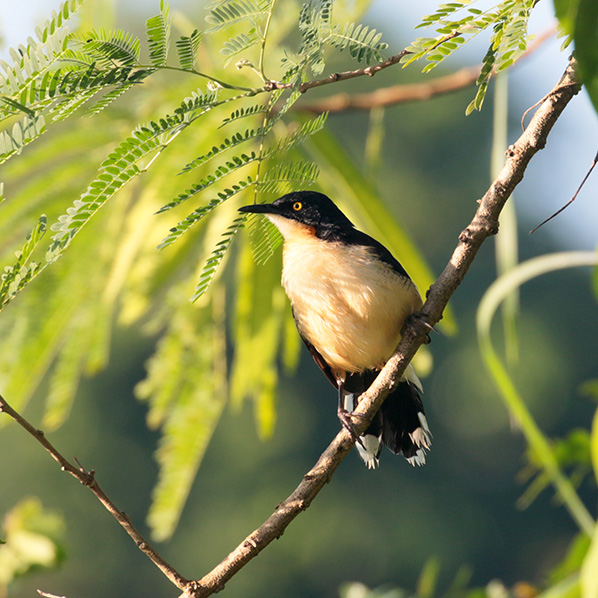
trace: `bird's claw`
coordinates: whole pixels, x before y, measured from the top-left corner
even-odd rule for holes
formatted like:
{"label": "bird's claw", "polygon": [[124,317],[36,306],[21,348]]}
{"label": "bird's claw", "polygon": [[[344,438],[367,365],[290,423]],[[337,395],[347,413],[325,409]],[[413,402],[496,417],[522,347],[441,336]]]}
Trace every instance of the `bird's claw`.
{"label": "bird's claw", "polygon": [[351,412],[343,408],[338,408],[337,413],[338,417],[343,427],[350,435],[354,442],[358,443],[365,449],[363,443],[358,435],[355,430],[355,426],[353,422],[354,418],[365,420],[366,416],[362,414],[356,413]]}

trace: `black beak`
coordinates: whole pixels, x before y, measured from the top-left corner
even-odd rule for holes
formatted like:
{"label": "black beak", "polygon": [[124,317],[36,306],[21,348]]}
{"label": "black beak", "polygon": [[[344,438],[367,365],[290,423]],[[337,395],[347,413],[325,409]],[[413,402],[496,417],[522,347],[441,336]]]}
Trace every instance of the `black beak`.
{"label": "black beak", "polygon": [[238,209],[240,212],[247,213],[270,214],[276,214],[280,213],[279,208],[273,204],[253,204],[245,206]]}

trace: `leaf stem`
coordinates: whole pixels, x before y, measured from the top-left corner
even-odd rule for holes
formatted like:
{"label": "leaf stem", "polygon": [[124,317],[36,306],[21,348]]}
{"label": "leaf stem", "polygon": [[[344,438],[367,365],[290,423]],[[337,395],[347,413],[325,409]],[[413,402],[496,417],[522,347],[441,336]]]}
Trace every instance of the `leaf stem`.
{"label": "leaf stem", "polygon": [[264,65],[265,51],[266,43],[271,21],[276,3],[276,0],[271,0],[267,18],[264,27],[264,31],[261,37],[261,45],[259,58],[258,67],[259,74],[264,82],[269,81],[264,72]]}
{"label": "leaf stem", "polygon": [[163,65],[159,66],[153,65],[144,65],[140,63],[135,68],[159,70],[166,70],[191,74],[210,80],[222,87],[222,88],[240,91],[251,92],[255,94],[266,91],[266,88],[253,88],[240,86],[228,83],[215,77],[193,69],[187,69],[170,65]]}

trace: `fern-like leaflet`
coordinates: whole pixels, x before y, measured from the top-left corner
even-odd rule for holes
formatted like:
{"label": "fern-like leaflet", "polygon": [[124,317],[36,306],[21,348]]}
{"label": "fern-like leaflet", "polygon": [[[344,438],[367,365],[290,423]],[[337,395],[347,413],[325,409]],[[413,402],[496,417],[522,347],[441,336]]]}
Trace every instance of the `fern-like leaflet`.
{"label": "fern-like leaflet", "polygon": [[249,19],[254,22],[259,21],[267,12],[270,2],[269,0],[225,0],[211,9],[210,14],[206,17],[206,21],[213,26],[206,31],[209,33],[223,29],[240,22]]}
{"label": "fern-like leaflet", "polygon": [[330,44],[341,51],[347,49],[350,55],[359,62],[364,62],[369,63],[373,61],[382,61],[383,59],[381,52],[387,48],[388,44],[380,41],[382,34],[363,25],[350,23],[343,26],[335,26],[333,31],[327,40]]}
{"label": "fern-like leaflet", "polygon": [[221,192],[218,193],[216,198],[212,199],[205,205],[195,210],[171,229],[168,235],[163,240],[158,247],[160,249],[167,247],[177,240],[194,225],[200,221],[222,203],[245,189],[254,182],[248,176],[246,180],[242,180]]}
{"label": "fern-like leaflet", "polygon": [[177,52],[180,68],[191,71],[195,69],[196,65],[195,61],[202,39],[202,33],[195,29],[190,36],[182,36],[176,43]]}
{"label": "fern-like leaflet", "polygon": [[236,218],[223,234],[221,239],[216,245],[210,256],[205,263],[199,278],[199,281],[192,296],[191,301],[195,301],[201,297],[207,290],[214,277],[236,234],[244,225],[246,219],[245,215]]}
{"label": "fern-like leaflet", "polygon": [[0,310],[9,303],[24,286],[33,279],[40,270],[40,265],[35,262],[29,263],[31,256],[45,234],[46,230],[46,215],[42,215],[36,225],[28,236],[25,243],[22,248],[17,254],[17,260],[14,265],[5,267],[4,272],[0,277]]}
{"label": "fern-like leaflet", "polygon": [[184,201],[197,194],[203,191],[234,171],[256,161],[258,157],[254,151],[249,154],[242,154],[239,156],[235,156],[224,164],[217,167],[213,173],[178,196],[159,210],[158,214],[173,208],[177,206]]}
{"label": "fern-like leaflet", "polygon": [[146,30],[151,63],[155,66],[166,66],[168,52],[170,40],[171,23],[168,2],[161,0],[160,5],[160,14],[150,18],[146,23]]}
{"label": "fern-like leaflet", "polygon": [[[435,27],[439,37],[435,38],[417,38],[407,49],[408,53],[400,61],[406,66],[424,57],[428,63],[422,71],[428,72],[449,56],[462,45],[486,29],[492,28],[489,48],[484,58],[481,73],[477,80],[478,89],[475,98],[467,107],[466,114],[481,109],[488,85],[494,71],[507,68],[525,51],[527,44],[534,36],[527,36],[527,25],[530,13],[537,0],[504,0],[499,4],[484,11],[468,6],[474,2],[463,1],[440,5],[435,13],[425,16],[418,27]],[[454,18],[455,13],[466,8],[469,14],[460,18]]]}

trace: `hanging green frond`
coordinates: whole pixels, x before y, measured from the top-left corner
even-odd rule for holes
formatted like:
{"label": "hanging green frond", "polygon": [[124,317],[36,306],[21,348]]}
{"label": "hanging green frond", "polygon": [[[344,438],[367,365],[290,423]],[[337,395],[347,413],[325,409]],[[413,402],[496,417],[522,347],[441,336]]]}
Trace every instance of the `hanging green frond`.
{"label": "hanging green frond", "polygon": [[245,108],[240,108],[231,113],[229,117],[224,118],[218,128],[222,128],[224,126],[241,119],[258,114],[267,112],[267,107],[262,104],[256,104]]}
{"label": "hanging green frond", "polygon": [[236,218],[230,226],[225,231],[222,235],[222,239],[217,243],[210,256],[204,265],[193,295],[190,301],[194,302],[202,296],[206,292],[212,281],[215,275],[217,270],[225,256],[236,234],[244,225],[246,218],[246,214]]}
{"label": "hanging green frond", "polygon": [[481,72],[477,79],[476,84],[478,87],[475,97],[466,108],[466,115],[470,114],[474,110],[481,110],[496,59],[496,51],[491,47],[490,47],[483,59]]}
{"label": "hanging green frond", "polygon": [[83,194],[51,228],[55,233],[53,237],[54,242],[48,251],[46,258],[48,263],[55,261],[70,243],[72,239],[111,197],[126,184],[143,172],[144,168],[140,163],[142,159],[150,157],[154,159],[191,121],[183,115],[175,115],[162,118],[139,127],[108,156],[101,165],[98,175]]}
{"label": "hanging green frond", "polygon": [[224,165],[219,166],[207,177],[180,194],[173,200],[161,208],[157,213],[158,214],[173,208],[181,204],[182,202],[199,193],[233,172],[257,160],[258,156],[255,152],[251,152],[249,155],[245,154],[233,157],[231,161],[227,161]]}
{"label": "hanging green frond", "polygon": [[321,74],[324,68],[323,44],[325,39],[329,38],[331,25],[331,8],[332,4],[331,0],[318,1],[312,0],[308,3],[303,5],[300,12],[298,25],[301,38],[301,42],[299,50],[299,57],[303,64],[310,67],[311,71],[316,75]]}
{"label": "hanging green frond", "polygon": [[295,131],[278,141],[275,146],[274,146],[267,151],[265,155],[270,157],[279,153],[280,152],[286,152],[305,141],[309,137],[322,129],[328,117],[328,113],[326,112],[314,118],[307,121]]}
{"label": "hanging green frond", "polygon": [[252,29],[247,33],[241,33],[225,42],[223,47],[220,52],[222,55],[226,56],[230,59],[240,53],[243,52],[259,43],[261,39],[256,30]]}
{"label": "hanging green frond", "polygon": [[318,177],[319,171],[317,165],[312,162],[306,161],[300,161],[298,162],[282,162],[274,167],[267,170],[258,185],[258,191],[264,193],[270,193],[283,194],[312,185]]}
{"label": "hanging green frond", "polygon": [[[483,31],[491,28],[490,46],[484,58],[482,72],[477,81],[478,88],[476,96],[467,108],[466,114],[481,108],[489,82],[494,72],[511,66],[525,51],[532,36],[527,35],[527,27],[530,14],[537,0],[504,0],[500,3],[484,11],[469,7],[470,2],[463,1],[441,5],[436,12],[423,18],[418,27],[435,27],[439,37],[435,38],[418,38],[407,48],[408,52],[401,61],[406,66],[424,57],[428,63],[423,69],[424,73],[430,71],[452,54],[457,49]],[[455,13],[466,7],[468,13],[460,18],[454,18]]]}
{"label": "hanging green frond", "polygon": [[167,1],[161,0],[160,7],[160,14],[150,18],[146,23],[146,30],[151,63],[155,66],[165,66],[166,64],[170,41],[171,22],[171,18],[169,14],[169,6]]}
{"label": "hanging green frond", "polygon": [[25,243],[19,252],[17,252],[17,260],[13,266],[5,266],[4,271],[0,278],[0,310],[13,299],[20,290],[35,276],[38,271],[40,266],[35,262],[29,263],[34,250],[38,246],[46,231],[47,226],[46,221],[46,215],[42,215],[36,225],[28,236]]}
{"label": "hanging green frond", "polygon": [[54,430],[61,426],[69,415],[83,371],[83,367],[87,346],[86,330],[85,320],[74,318],[64,344],[60,350],[55,367],[50,379],[48,390],[46,394],[46,407],[42,423],[45,429]]}
{"label": "hanging green frond", "polygon": [[228,0],[213,8],[206,17],[206,22],[213,26],[206,31],[209,33],[223,29],[240,22],[249,19],[255,23],[266,15],[270,4],[270,0]]}
{"label": "hanging green frond", "polygon": [[278,376],[277,359],[282,333],[284,315],[288,307],[285,295],[278,281],[278,275],[281,266],[279,257],[266,264],[257,265],[246,243],[241,248],[237,270],[236,305],[234,325],[235,342],[235,354],[231,369],[231,404],[238,409],[246,398],[252,399],[260,436],[265,439],[272,434],[276,413],[275,405],[276,401],[275,392]]}
{"label": "hanging green frond", "polygon": [[381,52],[387,48],[388,44],[380,41],[383,33],[379,33],[374,29],[358,24],[349,23],[342,26],[337,25],[329,37],[328,42],[334,47],[342,51],[347,49],[352,58],[359,62],[363,62],[370,63],[374,61],[381,62],[383,59]]}
{"label": "hanging green frond", "polygon": [[176,48],[180,67],[190,71],[194,70],[196,65],[195,62],[196,58],[202,39],[202,33],[196,29],[188,36],[181,36],[179,40],[176,41]]}
{"label": "hanging green frond", "polygon": [[218,146],[214,146],[210,151],[187,164],[181,171],[181,173],[187,172],[204,164],[223,152],[255,138],[259,137],[261,134],[261,129],[249,129],[242,133],[235,133],[232,137],[224,139],[223,143]]}
{"label": "hanging green frond", "polygon": [[[161,344],[150,365],[152,369],[157,362],[182,365],[160,370],[166,377],[156,378],[156,372],[152,370],[140,389],[149,404],[150,412],[160,416],[152,418],[153,426],[162,425],[162,434],[157,453],[157,459],[160,470],[147,520],[156,539],[163,540],[171,536],[176,526],[200,463],[227,401],[227,388],[224,338],[225,338],[223,313],[225,301],[222,295],[200,308],[187,302],[185,306],[179,305],[172,317],[166,335],[168,342]],[[163,393],[164,387],[168,388],[170,393]],[[185,291],[176,289],[179,295]],[[167,359],[176,355],[177,359]]]}
{"label": "hanging green frond", "polygon": [[156,429],[163,425],[167,417],[172,404],[178,395],[181,383],[184,378],[184,359],[185,348],[181,338],[181,331],[171,325],[159,340],[155,353],[148,360],[145,365],[147,372],[145,379],[138,383],[135,388],[135,395],[141,400],[149,402],[149,410],[147,416],[148,426],[152,429]]}
{"label": "hanging green frond", "polygon": [[169,233],[160,244],[157,248],[162,249],[170,245],[180,238],[181,235],[188,231],[192,226],[200,221],[222,203],[245,189],[253,183],[251,177],[247,177],[247,179],[240,181],[236,184],[222,192],[218,193],[218,197],[211,200],[205,205],[197,209],[190,214],[176,226],[170,229]]}

